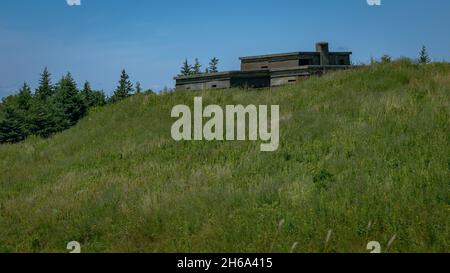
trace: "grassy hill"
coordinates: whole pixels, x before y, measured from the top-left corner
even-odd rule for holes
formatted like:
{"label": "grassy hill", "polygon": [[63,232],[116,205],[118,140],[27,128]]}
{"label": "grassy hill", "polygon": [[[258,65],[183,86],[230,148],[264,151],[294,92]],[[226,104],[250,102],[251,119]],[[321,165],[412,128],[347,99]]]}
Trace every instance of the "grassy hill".
{"label": "grassy hill", "polygon": [[[267,90],[228,90],[136,96],[117,104],[94,110],[75,127],[46,140],[33,137],[20,144],[0,146],[0,252],[67,252],[66,245],[69,241],[80,241],[83,252],[206,252],[289,252],[296,241],[298,252],[368,252],[365,247],[369,241],[380,241],[385,252],[387,242],[396,234],[390,252],[450,251],[450,64],[438,64],[421,66],[398,62],[335,73],[306,81],[300,85]],[[170,128],[175,120],[169,117],[172,107],[178,104],[193,105],[193,96],[202,96],[205,104],[280,104],[280,149],[273,153],[261,153],[257,142],[174,142],[170,135]],[[333,230],[327,245],[325,239],[329,230]]]}

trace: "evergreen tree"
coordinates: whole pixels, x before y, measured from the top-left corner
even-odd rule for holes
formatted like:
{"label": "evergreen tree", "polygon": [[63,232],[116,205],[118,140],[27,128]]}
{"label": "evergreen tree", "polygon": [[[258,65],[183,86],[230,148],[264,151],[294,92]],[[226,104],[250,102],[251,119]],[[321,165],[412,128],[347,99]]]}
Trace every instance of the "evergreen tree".
{"label": "evergreen tree", "polygon": [[39,82],[39,86],[36,90],[36,97],[39,99],[45,100],[49,98],[53,95],[54,91],[54,89],[51,83],[51,75],[48,70],[49,69],[45,68],[41,75]]}
{"label": "evergreen tree", "polygon": [[180,75],[183,76],[187,76],[192,74],[192,69],[191,64],[190,66],[187,60],[188,59],[185,59],[185,62],[184,60],[183,65],[181,69]]}
{"label": "evergreen tree", "polygon": [[192,74],[195,75],[201,74],[201,64],[200,64],[198,59],[196,57],[195,62],[192,68]]}
{"label": "evergreen tree", "polygon": [[392,58],[388,55],[386,54],[381,57],[381,62],[384,63],[391,63]]}
{"label": "evergreen tree", "polygon": [[136,94],[138,94],[142,93],[142,90],[140,82],[138,82],[140,81],[136,82],[135,86]]}
{"label": "evergreen tree", "polygon": [[23,117],[21,121],[23,125],[23,129],[24,137],[26,137],[31,133],[32,127],[32,118],[30,112],[30,110],[32,106],[33,101],[33,97],[31,93],[31,88],[26,84],[28,83],[24,83],[22,88],[20,89],[18,94],[17,95],[17,108],[19,112],[19,115]]}
{"label": "evergreen tree", "polygon": [[31,89],[26,82],[25,82],[17,95],[18,105],[19,109],[26,112],[27,111],[30,109],[32,103],[33,97],[31,93]]}
{"label": "evergreen tree", "polygon": [[56,121],[60,122],[61,128],[64,129],[75,124],[85,115],[86,111],[86,106],[82,96],[77,89],[77,85],[70,73],[67,73],[59,82],[56,88],[55,95],[55,102],[57,111],[59,111],[57,117],[63,117],[63,120],[59,119]]}
{"label": "evergreen tree", "polygon": [[86,80],[80,93],[83,100],[87,108],[91,107],[93,91],[92,90],[89,82],[87,81]]}
{"label": "evergreen tree", "polygon": [[102,91],[93,91],[92,94],[91,102],[90,107],[95,107],[104,106],[106,103],[106,97],[104,92]]}
{"label": "evergreen tree", "polygon": [[2,118],[0,121],[0,143],[11,143],[18,142],[24,140],[29,133],[28,123],[27,122],[25,113],[15,108],[13,104],[8,104],[4,106]]}
{"label": "evergreen tree", "polygon": [[86,81],[83,86],[83,88],[80,93],[86,107],[89,108],[100,106],[103,106],[105,103],[105,96],[103,92],[99,91],[95,91],[91,89],[90,82]]}
{"label": "evergreen tree", "polygon": [[117,102],[126,98],[130,96],[133,91],[133,85],[129,79],[129,77],[125,70],[123,70],[120,79],[119,84],[114,92],[114,94],[111,99],[112,102]]}
{"label": "evergreen tree", "polygon": [[431,60],[428,54],[427,50],[425,46],[423,46],[420,51],[419,59],[419,63],[423,64],[427,64],[431,62]]}
{"label": "evergreen tree", "polygon": [[61,130],[67,127],[60,125],[65,121],[61,114],[57,110],[54,99],[55,93],[55,88],[51,82],[51,75],[46,67],[40,77],[38,89],[35,90],[35,95],[32,101],[29,112],[28,117],[30,121],[30,133],[38,135],[42,137],[48,137],[52,134]]}
{"label": "evergreen tree", "polygon": [[34,99],[29,112],[30,124],[30,133],[46,138],[57,132],[61,131],[68,127],[67,122],[62,113],[63,112],[58,110],[53,100],[47,102],[40,99]]}
{"label": "evergreen tree", "polygon": [[30,134],[31,130],[31,121],[29,117],[30,113],[29,112],[30,106],[31,108],[32,98],[31,91],[26,82],[16,95],[9,96],[3,100],[2,105],[2,112],[0,116],[0,143],[4,143],[8,142],[11,143],[18,142],[23,140]]}
{"label": "evergreen tree", "polygon": [[218,67],[219,59],[218,59],[215,57],[213,57],[210,61],[209,66],[206,70],[206,73],[217,73],[218,71]]}

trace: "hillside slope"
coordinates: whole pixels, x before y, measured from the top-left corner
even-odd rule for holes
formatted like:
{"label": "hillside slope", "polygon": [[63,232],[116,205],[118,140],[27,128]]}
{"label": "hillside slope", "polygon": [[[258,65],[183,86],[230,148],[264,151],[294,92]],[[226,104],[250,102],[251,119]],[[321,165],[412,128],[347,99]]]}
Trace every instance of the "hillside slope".
{"label": "hillside slope", "polygon": [[[84,252],[110,251],[153,252],[230,252],[289,252],[295,241],[299,244],[294,251],[333,252],[367,252],[366,246],[369,241],[380,241],[385,252],[387,242],[396,234],[390,252],[449,251],[450,239],[450,66],[446,64],[419,66],[398,62],[331,74],[296,85],[269,90],[228,90],[136,96],[118,104],[97,109],[73,128],[46,140],[31,138],[20,144],[0,146],[0,251],[66,252],[67,241],[80,241]],[[178,104],[192,105],[194,96],[202,96],[205,104],[280,104],[280,149],[273,153],[260,152],[258,142],[174,142],[170,135],[170,128],[175,120],[169,117],[172,107]],[[327,245],[325,239],[330,229],[332,233]]]}

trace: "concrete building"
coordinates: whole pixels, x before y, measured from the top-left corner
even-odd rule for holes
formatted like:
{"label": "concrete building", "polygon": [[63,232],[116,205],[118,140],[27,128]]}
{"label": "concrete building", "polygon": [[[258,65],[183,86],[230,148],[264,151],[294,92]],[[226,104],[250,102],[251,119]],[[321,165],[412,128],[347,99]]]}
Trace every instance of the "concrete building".
{"label": "concrete building", "polygon": [[287,84],[295,84],[313,75],[320,75],[329,71],[351,68],[350,52],[330,52],[328,43],[324,42],[316,43],[316,51],[310,52],[296,52],[266,55],[243,57],[240,58],[241,64],[241,71],[232,71],[175,77],[177,90],[197,90],[223,88],[240,87],[258,88],[276,86]]}

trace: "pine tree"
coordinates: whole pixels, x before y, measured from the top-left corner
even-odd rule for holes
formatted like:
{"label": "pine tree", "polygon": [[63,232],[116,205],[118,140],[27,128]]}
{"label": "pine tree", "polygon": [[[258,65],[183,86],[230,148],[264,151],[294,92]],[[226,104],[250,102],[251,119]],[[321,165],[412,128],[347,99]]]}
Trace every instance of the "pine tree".
{"label": "pine tree", "polygon": [[28,118],[30,121],[30,133],[43,137],[47,137],[68,127],[67,122],[62,112],[62,110],[58,109],[55,103],[55,88],[51,82],[51,74],[49,73],[47,68],[45,68],[40,79],[38,88],[37,88],[29,110]]}
{"label": "pine tree", "polygon": [[201,74],[201,64],[200,64],[198,59],[196,57],[195,62],[192,68],[192,74],[195,75]]}
{"label": "pine tree", "polygon": [[29,133],[25,115],[11,104],[4,106],[3,113],[3,117],[0,121],[0,143],[13,143],[18,142],[24,140]]}
{"label": "pine tree", "polygon": [[431,60],[428,54],[427,50],[425,46],[422,46],[421,51],[420,49],[419,62],[421,64],[427,64],[431,62]]}
{"label": "pine tree", "polygon": [[26,137],[31,133],[32,127],[32,118],[30,112],[30,110],[32,106],[33,101],[33,97],[31,92],[31,88],[29,87],[27,83],[24,83],[22,88],[20,89],[18,94],[17,95],[17,107],[20,114],[23,118],[21,121],[23,125],[23,136]]}
{"label": "pine tree", "polygon": [[3,100],[0,117],[0,143],[5,143],[7,142],[12,143],[24,140],[31,132],[30,120],[29,116],[30,116],[29,110],[31,106],[32,100],[31,90],[26,82],[16,95],[9,96]]}
{"label": "pine tree", "polygon": [[187,76],[192,74],[192,69],[191,64],[190,66],[187,60],[188,59],[185,59],[185,62],[184,60],[183,65],[181,69],[180,75],[183,76]]}
{"label": "pine tree", "polygon": [[55,93],[55,103],[60,115],[57,115],[57,117],[63,117],[63,120],[59,120],[62,129],[66,129],[67,127],[75,124],[85,115],[87,107],[84,100],[82,96],[77,89],[77,84],[69,72],[59,81]]}
{"label": "pine tree", "polygon": [[138,94],[142,93],[142,90],[140,82],[138,82],[140,81],[136,82],[135,86],[136,92],[136,94]]}
{"label": "pine tree", "polygon": [[90,107],[95,107],[104,106],[106,103],[106,97],[104,92],[102,91],[93,91],[92,94],[92,99]]}
{"label": "pine tree", "polygon": [[90,82],[86,81],[81,92],[81,96],[85,104],[88,108],[96,107],[105,105],[106,103],[106,97],[103,91],[95,91],[91,89]]}
{"label": "pine tree", "polygon": [[133,85],[129,79],[129,77],[125,70],[122,70],[122,73],[120,79],[119,84],[114,92],[114,94],[111,99],[112,102],[117,102],[126,98],[130,96],[133,91]]}
{"label": "pine tree", "polygon": [[92,94],[93,93],[89,82],[87,81],[86,80],[80,93],[83,100],[86,106],[89,107],[91,106]]}
{"label": "pine tree", "polygon": [[46,100],[50,98],[54,93],[54,89],[51,83],[51,75],[46,67],[42,73],[39,82],[39,86],[36,90],[36,97],[39,99]]}
{"label": "pine tree", "polygon": [[26,82],[25,82],[17,95],[18,103],[19,110],[20,109],[25,112],[29,110],[31,106],[33,97],[32,98],[31,89]]}
{"label": "pine tree", "polygon": [[389,55],[386,54],[381,57],[381,62],[384,63],[391,63],[392,59]]}
{"label": "pine tree", "polygon": [[210,60],[209,67],[206,69],[207,73],[217,73],[218,71],[218,67],[219,59],[218,59],[215,57],[214,57]]}
{"label": "pine tree", "polygon": [[69,126],[62,123],[67,123],[67,122],[62,113],[62,111],[58,110],[53,100],[48,101],[44,101],[39,99],[34,99],[29,112],[30,124],[30,130],[31,134],[39,135],[40,136],[46,138],[57,132],[61,131]]}

